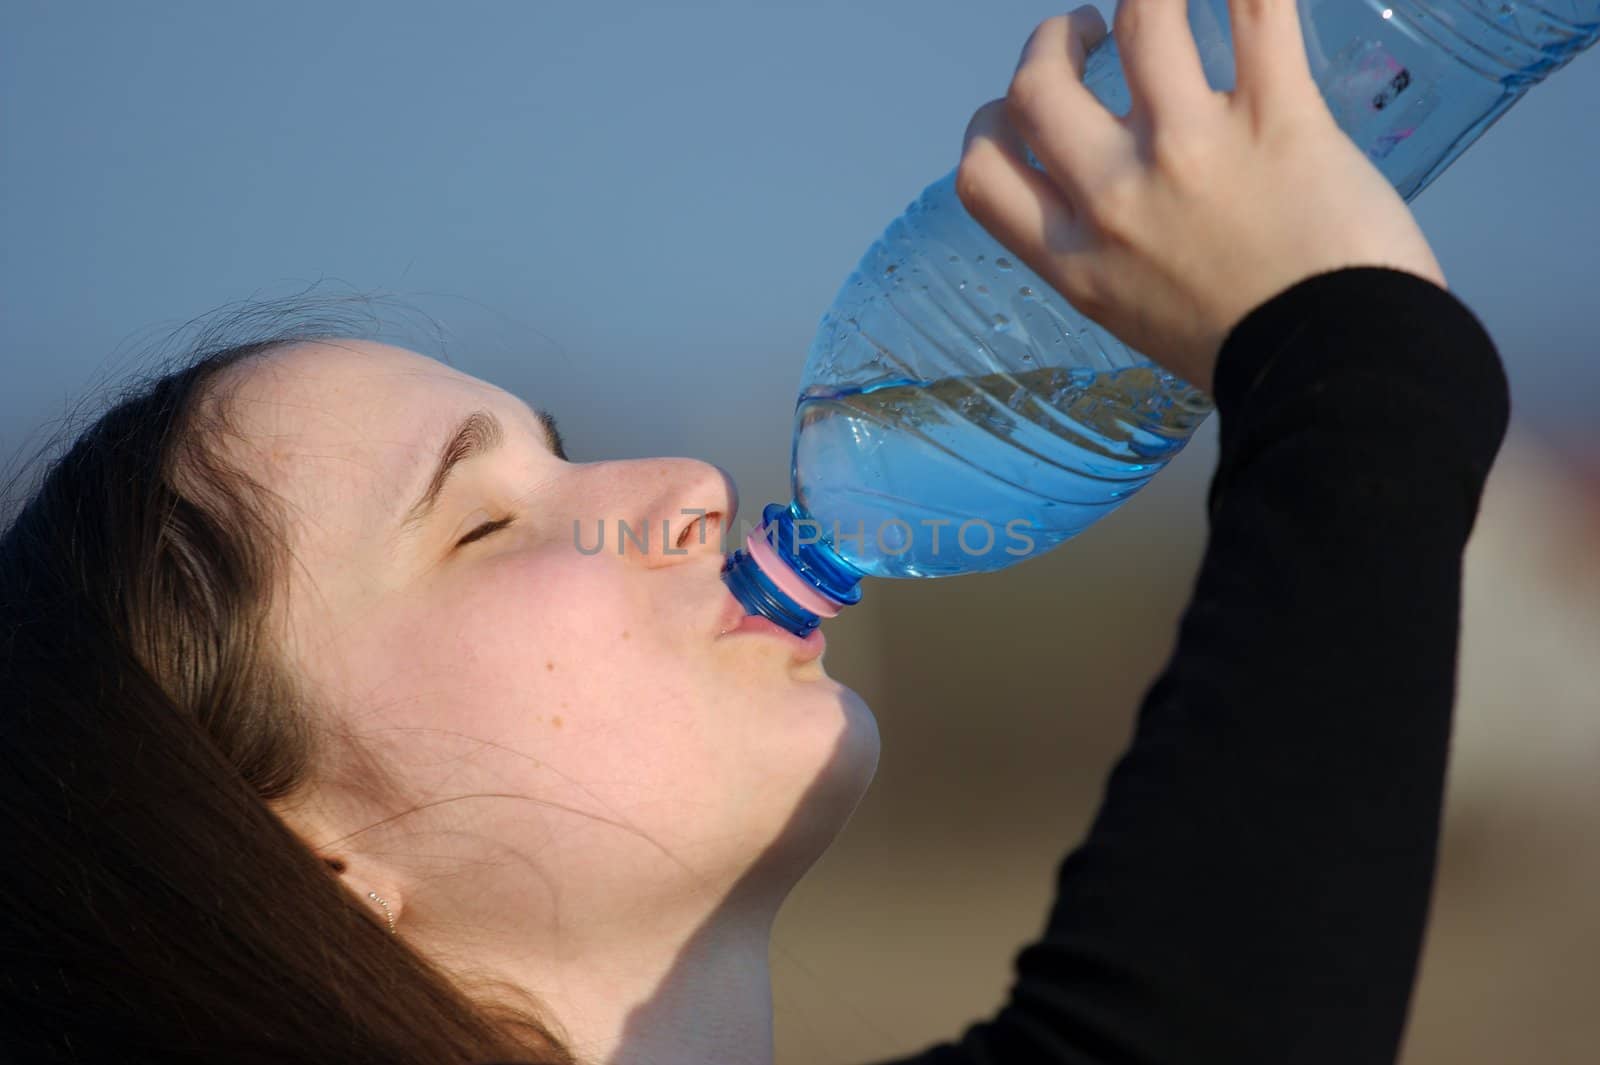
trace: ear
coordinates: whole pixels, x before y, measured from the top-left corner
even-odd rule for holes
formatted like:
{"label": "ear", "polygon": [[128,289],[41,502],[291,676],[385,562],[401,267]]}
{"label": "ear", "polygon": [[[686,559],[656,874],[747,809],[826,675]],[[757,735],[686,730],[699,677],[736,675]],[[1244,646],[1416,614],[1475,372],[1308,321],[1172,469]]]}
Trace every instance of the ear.
{"label": "ear", "polygon": [[380,925],[398,934],[406,891],[390,866],[359,851],[351,837],[315,798],[307,797],[270,802],[269,806],[284,824],[310,848],[344,887],[372,911]]}

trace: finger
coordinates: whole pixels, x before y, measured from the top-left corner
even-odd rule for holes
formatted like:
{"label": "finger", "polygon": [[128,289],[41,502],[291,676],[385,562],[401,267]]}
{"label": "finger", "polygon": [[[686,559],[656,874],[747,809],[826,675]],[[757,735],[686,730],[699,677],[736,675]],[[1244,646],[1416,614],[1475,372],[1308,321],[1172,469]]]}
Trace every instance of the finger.
{"label": "finger", "polygon": [[1320,95],[1309,69],[1297,0],[1229,0],[1231,32],[1233,37],[1236,73],[1234,99],[1248,107],[1258,117],[1297,112],[1304,107],[1308,93]]}
{"label": "finger", "polygon": [[1006,96],[1007,115],[1037,159],[1072,202],[1082,203],[1101,175],[1121,164],[1131,150],[1131,138],[1118,119],[1082,84],[1086,53],[1107,35],[1104,20],[1093,7],[1082,7],[1066,16],[1058,16],[1040,23],[1028,40]]}
{"label": "finger", "polygon": [[1189,22],[1186,0],[1120,0],[1114,16],[1114,34],[1134,113],[1143,115],[1152,124],[1183,121],[1198,105],[1210,101],[1213,95],[1204,71]]}
{"label": "finger", "polygon": [[1050,177],[1027,163],[1024,153],[1027,147],[1009,119],[1005,99],[991,101],[975,113],[967,129],[961,163],[957,170],[956,191],[964,207],[987,231],[1040,275],[1071,298],[1072,279],[1062,277],[1063,256],[1082,243],[1073,208]]}
{"label": "finger", "polygon": [[964,134],[962,150],[963,164],[974,149],[974,142],[982,139],[993,143],[989,147],[1011,158],[1025,160],[1029,149],[1008,116],[1006,100],[1002,98],[989,101],[977,110],[971,118]]}

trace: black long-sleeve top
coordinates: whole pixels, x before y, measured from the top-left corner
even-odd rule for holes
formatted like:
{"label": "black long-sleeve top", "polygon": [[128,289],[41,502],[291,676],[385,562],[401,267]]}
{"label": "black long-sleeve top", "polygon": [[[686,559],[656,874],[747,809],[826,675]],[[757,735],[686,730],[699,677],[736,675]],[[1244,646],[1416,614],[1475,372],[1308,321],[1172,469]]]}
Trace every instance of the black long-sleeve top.
{"label": "black long-sleeve top", "polygon": [[1405,272],[1362,266],[1309,277],[1254,309],[1226,337],[1214,375],[1222,448],[1209,494],[1209,541],[1172,657],[1143,700],[1133,741],[1112,772],[1092,829],[1060,866],[1056,897],[1042,935],[1018,954],[1009,1000],[994,1017],[899,1065],[1388,1065],[1397,1057],[1424,930],[1435,864],[1455,679],[1462,552],[1509,415],[1508,388],[1493,341],[1472,313],[1444,288]]}

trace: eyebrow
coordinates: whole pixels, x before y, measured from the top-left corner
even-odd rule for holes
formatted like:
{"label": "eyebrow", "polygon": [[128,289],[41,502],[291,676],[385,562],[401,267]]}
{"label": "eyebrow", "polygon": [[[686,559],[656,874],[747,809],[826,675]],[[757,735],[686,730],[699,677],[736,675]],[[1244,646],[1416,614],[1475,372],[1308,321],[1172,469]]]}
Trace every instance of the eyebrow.
{"label": "eyebrow", "polygon": [[[439,459],[425,488],[400,523],[399,532],[404,535],[422,524],[434,510],[451,475],[457,466],[468,459],[492,452],[503,444],[505,437],[503,425],[491,411],[477,410],[467,415],[448,436],[439,452]],[[557,458],[566,459],[564,444],[553,415],[546,410],[534,408],[533,412],[543,430],[546,446]]]}

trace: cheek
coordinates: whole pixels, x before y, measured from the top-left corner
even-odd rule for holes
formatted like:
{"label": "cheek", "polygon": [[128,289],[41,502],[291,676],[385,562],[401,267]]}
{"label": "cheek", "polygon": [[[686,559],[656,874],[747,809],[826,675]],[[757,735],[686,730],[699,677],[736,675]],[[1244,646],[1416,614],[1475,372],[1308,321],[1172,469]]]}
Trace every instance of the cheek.
{"label": "cheek", "polygon": [[522,553],[468,563],[385,611],[373,612],[380,619],[356,650],[354,668],[367,679],[365,705],[384,708],[385,720],[374,725],[410,730],[403,753],[412,764],[440,763],[476,749],[481,772],[526,778],[529,758],[594,785],[612,777],[618,786],[670,772],[677,756],[703,732],[699,663],[655,624],[639,575],[599,559],[567,554],[554,558]]}
{"label": "cheek", "polygon": [[627,630],[632,612],[624,588],[600,569],[530,557],[509,556],[482,562],[441,582],[416,602],[391,631],[393,657],[404,671],[438,680],[443,692],[495,705],[575,697],[580,689],[607,675],[604,666],[620,633]]}

